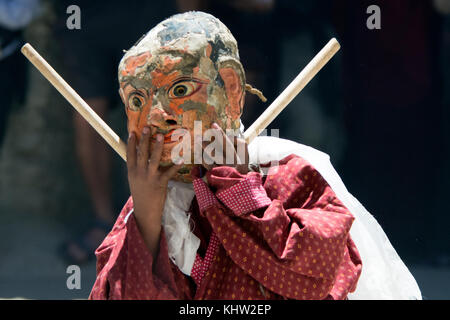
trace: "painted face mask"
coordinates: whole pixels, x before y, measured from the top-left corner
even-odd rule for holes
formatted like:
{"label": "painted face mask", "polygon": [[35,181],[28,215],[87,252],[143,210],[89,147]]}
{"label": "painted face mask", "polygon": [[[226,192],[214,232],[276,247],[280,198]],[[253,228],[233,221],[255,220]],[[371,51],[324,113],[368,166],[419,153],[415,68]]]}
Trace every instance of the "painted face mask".
{"label": "painted face mask", "polygon": [[120,95],[125,105],[128,122],[128,132],[134,131],[139,140],[144,126],[150,127],[152,138],[150,153],[152,150],[158,133],[164,134],[164,144],[160,167],[172,166],[172,150],[180,141],[173,135],[189,132],[191,139],[191,163],[184,166],[174,179],[187,182],[191,181],[190,174],[194,157],[194,127],[200,124],[203,133],[215,122],[224,129],[239,129],[245,94],[245,77],[243,68],[239,60],[238,50],[236,41],[226,26],[213,16],[200,12],[191,12],[176,15],[160,23],[149,32],[123,56],[119,68]]}

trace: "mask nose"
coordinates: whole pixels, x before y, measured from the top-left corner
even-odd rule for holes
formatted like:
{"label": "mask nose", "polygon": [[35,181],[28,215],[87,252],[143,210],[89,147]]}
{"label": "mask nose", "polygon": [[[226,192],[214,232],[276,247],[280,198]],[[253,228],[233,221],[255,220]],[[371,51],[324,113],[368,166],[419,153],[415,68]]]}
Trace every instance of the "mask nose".
{"label": "mask nose", "polygon": [[147,123],[151,126],[153,126],[163,130],[170,130],[176,127],[178,127],[178,123],[176,117],[168,113],[162,106],[160,102],[157,103],[157,104],[153,106],[149,114]]}

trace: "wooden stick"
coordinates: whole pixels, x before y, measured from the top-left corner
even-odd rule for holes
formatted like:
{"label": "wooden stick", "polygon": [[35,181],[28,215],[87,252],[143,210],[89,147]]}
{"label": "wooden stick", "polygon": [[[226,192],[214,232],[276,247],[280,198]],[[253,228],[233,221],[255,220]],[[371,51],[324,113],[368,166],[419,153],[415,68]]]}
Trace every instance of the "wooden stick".
{"label": "wooden stick", "polygon": [[[23,46],[21,51],[42,74],[66,99],[88,122],[126,162],[126,145],[114,132],[89,106],[38,53],[31,45],[27,43]],[[322,68],[334,55],[341,47],[335,38],[332,38],[329,42],[300,73],[294,80],[280,95],[249,128],[244,134],[245,141],[249,143],[265,129],[278,115],[297,95]]]}
{"label": "wooden stick", "polygon": [[41,73],[88,122],[126,162],[126,145],[119,137],[89,106],[64,80],[39,54],[31,45],[27,43],[22,47],[21,51],[28,59]]}
{"label": "wooden stick", "polygon": [[334,55],[340,48],[340,45],[334,37],[328,43],[299,74],[281,94],[277,98],[263,113],[244,133],[244,138],[248,144],[264,130],[299,93],[322,68]]}

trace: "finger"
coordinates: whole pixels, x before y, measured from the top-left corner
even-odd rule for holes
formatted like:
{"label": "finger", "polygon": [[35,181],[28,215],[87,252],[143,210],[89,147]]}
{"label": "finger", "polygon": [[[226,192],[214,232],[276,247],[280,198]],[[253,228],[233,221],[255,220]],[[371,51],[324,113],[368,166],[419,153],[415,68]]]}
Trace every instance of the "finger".
{"label": "finger", "polygon": [[178,162],[168,169],[163,173],[162,172],[161,178],[166,182],[167,182],[176,175],[177,172],[182,168],[184,163],[183,159],[180,159],[179,162]]}
{"label": "finger", "polygon": [[213,123],[212,127],[218,131],[222,137],[222,139],[218,141],[220,145],[219,149],[221,153],[220,155],[222,158],[222,164],[233,166],[237,163],[236,159],[236,155],[235,148],[233,141],[234,140],[234,136],[231,138],[227,136],[227,135],[219,125],[215,123]]}
{"label": "finger", "polygon": [[136,166],[136,134],[132,131],[129,135],[126,153],[127,151],[127,166],[128,170],[133,170]]}
{"label": "finger", "polygon": [[[216,143],[210,147],[209,147],[212,142],[203,141],[202,146],[203,151],[202,156],[202,164],[208,171],[212,169],[216,164],[216,160],[219,159],[223,159],[223,157],[220,145],[218,148]],[[221,165],[224,161],[219,161],[219,163],[222,162]]]}
{"label": "finger", "polygon": [[141,168],[147,168],[148,164],[149,150],[150,130],[148,127],[144,127],[139,144],[137,155],[137,166]]}
{"label": "finger", "polygon": [[236,139],[236,152],[237,158],[239,161],[236,167],[236,168],[241,174],[245,174],[248,173],[249,169],[249,158],[248,145],[245,141],[244,139],[238,139],[240,138]]}
{"label": "finger", "polygon": [[163,145],[163,139],[164,139],[162,134],[158,134],[156,137],[156,141],[150,157],[149,166],[149,172],[153,173],[157,171],[159,166],[160,160],[162,155]]}
{"label": "finger", "polygon": [[202,143],[203,153],[203,163],[207,165],[208,171],[210,166],[216,164],[222,165],[224,163],[223,152],[223,137],[221,128],[217,124],[213,123],[211,127],[211,131],[207,130],[213,134],[210,138],[210,141],[205,141]]}

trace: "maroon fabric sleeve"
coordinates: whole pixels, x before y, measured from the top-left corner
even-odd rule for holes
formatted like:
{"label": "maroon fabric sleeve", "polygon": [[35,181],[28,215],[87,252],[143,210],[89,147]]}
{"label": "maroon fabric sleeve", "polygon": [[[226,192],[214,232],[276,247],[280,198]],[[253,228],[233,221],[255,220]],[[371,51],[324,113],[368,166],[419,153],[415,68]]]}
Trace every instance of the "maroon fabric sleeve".
{"label": "maroon fabric sleeve", "polygon": [[97,261],[97,277],[90,295],[89,299],[174,299],[179,297],[175,276],[179,272],[170,261],[164,231],[162,231],[158,255],[155,262],[146,246],[138,229],[134,215],[129,213],[133,207],[131,196],[123,209],[113,229],[96,251]]}
{"label": "maroon fabric sleeve", "polygon": [[[308,162],[297,156],[290,156],[280,161],[280,166],[271,168],[264,184],[259,173],[240,174],[232,167],[221,167],[211,170],[207,176],[209,186],[200,179],[195,180],[194,186],[201,211],[208,219],[226,251],[233,261],[265,287],[282,296],[295,299],[345,299],[348,293],[355,290],[362,266],[358,252],[349,234],[350,228],[354,219],[348,210],[338,199],[327,183]],[[284,281],[291,278],[295,281]]]}

